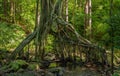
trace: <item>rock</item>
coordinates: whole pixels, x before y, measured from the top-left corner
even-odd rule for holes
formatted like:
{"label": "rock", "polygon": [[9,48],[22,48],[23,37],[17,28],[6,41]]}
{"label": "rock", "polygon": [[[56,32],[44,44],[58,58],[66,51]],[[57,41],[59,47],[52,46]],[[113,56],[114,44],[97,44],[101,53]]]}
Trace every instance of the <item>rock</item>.
{"label": "rock", "polygon": [[41,66],[40,67],[41,69],[45,69],[48,68],[51,62],[47,60],[43,60],[45,61],[41,61]]}
{"label": "rock", "polygon": [[5,72],[0,71],[0,76],[5,76],[4,73]]}
{"label": "rock", "polygon": [[56,67],[58,68],[52,68],[48,70],[50,72],[54,74],[56,75],[54,76],[63,76],[65,72],[65,69],[61,67]]}

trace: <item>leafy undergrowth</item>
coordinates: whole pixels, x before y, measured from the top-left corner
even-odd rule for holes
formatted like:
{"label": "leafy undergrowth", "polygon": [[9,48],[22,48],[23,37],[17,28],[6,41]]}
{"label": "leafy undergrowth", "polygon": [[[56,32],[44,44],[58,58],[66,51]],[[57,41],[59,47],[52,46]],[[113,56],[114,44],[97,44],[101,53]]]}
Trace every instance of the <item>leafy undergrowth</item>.
{"label": "leafy undergrowth", "polygon": [[24,31],[20,26],[16,24],[12,24],[4,22],[0,22],[0,47],[1,49],[5,49],[10,50],[16,47],[22,40],[25,36],[25,32]]}
{"label": "leafy undergrowth", "polygon": [[120,65],[116,67],[118,68],[115,70],[114,69],[114,73],[113,76],[120,76]]}
{"label": "leafy undergrowth", "polygon": [[24,60],[16,59],[18,60],[11,61],[9,64],[3,65],[4,66],[0,68],[0,76],[43,76],[41,75],[48,76],[54,76],[55,71],[56,72],[58,72],[64,69],[60,68],[52,68],[56,66],[56,64],[54,63],[51,64],[49,68],[50,69],[42,69],[40,68],[41,66],[40,62],[39,64],[35,62],[29,62],[29,63]]}
{"label": "leafy undergrowth", "polygon": [[120,76],[120,74],[119,73],[115,73],[111,76]]}
{"label": "leafy undergrowth", "polygon": [[5,65],[0,69],[3,70],[5,72],[15,72],[19,70],[20,69],[25,69],[28,65],[28,63],[23,60],[16,60],[11,62],[7,65]]}
{"label": "leafy undergrowth", "polygon": [[39,65],[36,63],[29,63],[24,60],[22,60],[18,59],[20,60],[15,60],[11,62],[8,64],[7,64],[0,68],[0,70],[4,72],[4,73],[17,72],[21,72],[27,70],[38,70],[39,69]]}

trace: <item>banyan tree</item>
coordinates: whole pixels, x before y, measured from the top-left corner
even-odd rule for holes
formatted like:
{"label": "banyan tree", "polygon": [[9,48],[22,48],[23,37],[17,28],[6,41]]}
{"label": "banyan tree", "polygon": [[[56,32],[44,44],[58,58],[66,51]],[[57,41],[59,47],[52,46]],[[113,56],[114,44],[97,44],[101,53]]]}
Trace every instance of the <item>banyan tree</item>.
{"label": "banyan tree", "polygon": [[82,59],[83,56],[87,62],[92,61],[98,61],[104,63],[106,65],[108,64],[107,59],[106,51],[103,48],[93,44],[88,40],[83,37],[77,32],[73,26],[73,25],[68,22],[67,22],[63,19],[61,14],[62,12],[62,4],[63,0],[40,0],[40,13],[40,18],[39,25],[36,26],[34,31],[25,38],[12,53],[10,58],[12,59],[16,59],[15,58],[20,55],[18,55],[23,49],[26,45],[28,45],[33,39],[35,42],[35,55],[38,59],[39,60],[44,60],[45,49],[46,43],[46,39],[49,34],[53,36],[54,36],[54,47],[53,47],[57,57],[60,58],[64,59],[70,57],[75,61],[77,56]]}

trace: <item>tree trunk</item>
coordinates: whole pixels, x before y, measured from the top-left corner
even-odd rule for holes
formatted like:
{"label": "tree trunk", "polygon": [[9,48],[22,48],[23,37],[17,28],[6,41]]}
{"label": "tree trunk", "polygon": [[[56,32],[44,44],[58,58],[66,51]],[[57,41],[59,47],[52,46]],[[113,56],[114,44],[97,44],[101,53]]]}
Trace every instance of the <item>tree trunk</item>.
{"label": "tree trunk", "polygon": [[[15,59],[18,53],[28,44],[36,37],[36,41],[37,43],[36,47],[37,47],[38,54],[39,58],[38,56],[39,61],[42,60],[44,60],[45,49],[46,43],[45,45],[45,41],[47,37],[47,36],[51,31],[51,30],[53,31],[51,27],[52,27],[54,21],[56,23],[57,31],[55,31],[56,36],[52,35],[57,38],[55,39],[59,41],[59,42],[54,45],[58,44],[58,48],[56,49],[60,50],[62,56],[64,56],[64,48],[65,48],[63,44],[65,44],[65,38],[69,38],[67,39],[71,40],[70,47],[72,42],[73,44],[76,40],[76,44],[79,44],[81,47],[90,49],[92,50],[91,48],[95,49],[98,46],[96,46],[86,39],[81,36],[75,29],[72,24],[69,23],[63,20],[61,15],[62,5],[62,1],[64,0],[57,0],[57,1],[54,6],[53,8],[53,6],[54,0],[41,0],[41,10],[40,23],[37,27],[32,34],[28,35],[28,37],[26,37],[14,51],[11,56],[14,60]],[[102,61],[106,61],[107,60],[104,54],[105,59]],[[72,46],[72,48],[74,48],[77,46]],[[75,55],[75,49],[74,51],[74,57]],[[92,54],[92,51],[88,51],[91,52]],[[58,28],[61,27],[60,29]],[[102,49],[101,47],[100,49]],[[72,52],[71,54],[73,54]],[[59,49],[60,48],[62,49]]]}
{"label": "tree trunk", "polygon": [[3,2],[4,14],[5,18],[7,15],[7,2],[9,1],[6,0],[1,1]]}
{"label": "tree trunk", "polygon": [[[36,18],[35,22],[35,26],[34,30],[36,30],[38,26],[39,21],[38,23],[39,11],[39,4],[40,0],[36,0],[36,16],[35,20]],[[35,40],[35,59],[37,59],[38,55],[38,48],[36,38]]]}
{"label": "tree trunk", "polygon": [[10,0],[10,10],[11,22],[14,23],[15,21],[15,1],[14,0]]}
{"label": "tree trunk", "polygon": [[65,0],[65,6],[66,12],[65,10],[66,14],[66,22],[68,22],[68,0]]}
{"label": "tree trunk", "polygon": [[85,12],[85,25],[84,23],[85,33],[84,34],[86,38],[91,39],[91,33],[92,35],[91,31],[92,27],[91,26],[92,19],[91,18],[91,0],[86,0],[84,12]]}
{"label": "tree trunk", "polygon": [[[52,5],[51,5],[53,1],[54,0],[41,0],[40,4],[41,2],[41,10],[40,23],[38,27],[37,28],[38,32],[37,33],[37,39],[38,45],[36,45],[40,47],[38,48],[40,59],[42,59],[43,61],[44,57],[43,59],[45,51],[45,46],[46,44],[45,43],[47,36],[50,31],[50,27],[52,23],[53,22],[49,20],[52,20],[50,19],[51,15],[50,17],[52,10]],[[46,24],[47,22],[47,26]]]}
{"label": "tree trunk", "polygon": [[111,37],[111,73],[114,74],[114,62],[113,64],[114,58],[114,37],[113,39],[114,35],[114,26],[112,25],[112,21],[113,9],[113,0],[110,0],[110,21],[111,31],[112,31],[110,35]]}

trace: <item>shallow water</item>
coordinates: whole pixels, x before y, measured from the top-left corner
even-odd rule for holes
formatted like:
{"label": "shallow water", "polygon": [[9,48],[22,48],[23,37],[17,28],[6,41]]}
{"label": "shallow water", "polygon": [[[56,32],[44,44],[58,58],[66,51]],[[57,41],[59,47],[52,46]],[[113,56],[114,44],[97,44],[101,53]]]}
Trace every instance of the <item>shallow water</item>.
{"label": "shallow water", "polygon": [[66,68],[67,71],[64,73],[64,76],[101,76],[97,71],[89,69],[90,68],[80,67],[77,67],[73,68]]}

